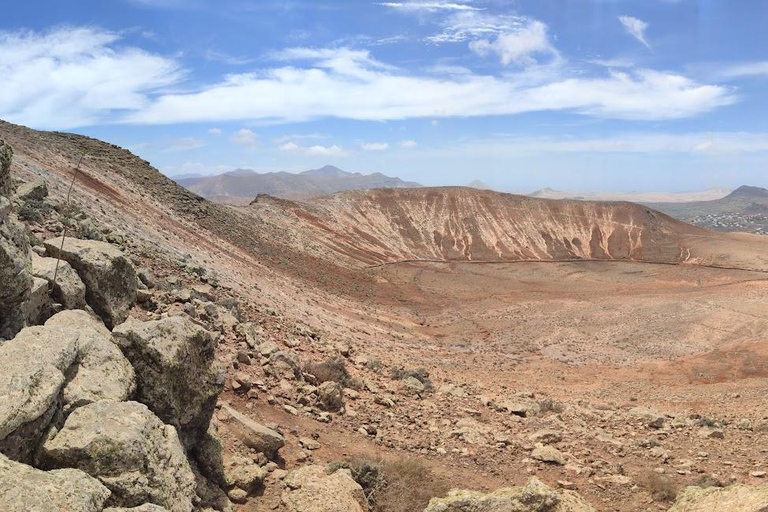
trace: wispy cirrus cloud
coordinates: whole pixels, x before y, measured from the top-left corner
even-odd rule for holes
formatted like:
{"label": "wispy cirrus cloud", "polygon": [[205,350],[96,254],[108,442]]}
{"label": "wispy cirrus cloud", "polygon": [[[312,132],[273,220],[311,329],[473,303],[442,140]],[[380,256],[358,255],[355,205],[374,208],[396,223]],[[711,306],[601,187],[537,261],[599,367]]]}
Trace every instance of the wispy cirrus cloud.
{"label": "wispy cirrus cloud", "polygon": [[407,12],[430,12],[453,11],[479,11],[483,9],[470,5],[471,2],[432,1],[424,1],[415,0],[403,2],[380,2],[379,5]]}
{"label": "wispy cirrus cloud", "polygon": [[483,39],[472,41],[470,45],[470,49],[481,56],[485,56],[492,53],[498,55],[503,65],[515,64],[524,65],[532,65],[537,63],[536,56],[546,55],[559,60],[559,53],[550,41],[547,27],[544,23],[537,21],[532,21],[517,30],[500,34],[493,40]]}
{"label": "wispy cirrus cloud", "polygon": [[623,15],[618,18],[627,32],[649,49],[652,49],[646,38],[645,33],[649,25],[645,22],[635,17]]}

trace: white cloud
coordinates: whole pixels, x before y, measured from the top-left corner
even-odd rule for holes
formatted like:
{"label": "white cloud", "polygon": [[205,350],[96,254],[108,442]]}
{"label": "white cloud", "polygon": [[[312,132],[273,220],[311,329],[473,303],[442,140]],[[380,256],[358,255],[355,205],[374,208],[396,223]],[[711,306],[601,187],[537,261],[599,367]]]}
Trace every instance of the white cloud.
{"label": "white cloud", "polygon": [[206,145],[204,141],[191,137],[184,137],[186,138],[173,139],[166,142],[165,147],[161,150],[164,151],[169,152],[186,151],[202,147]]}
{"label": "white cloud", "polygon": [[419,12],[458,11],[478,11],[483,9],[466,4],[462,2],[434,1],[410,1],[406,2],[381,2],[379,5],[404,11],[411,12]]}
{"label": "white cloud", "polygon": [[258,145],[258,135],[252,131],[248,129],[243,128],[236,132],[230,137],[230,141],[235,144],[247,147],[252,147]]}
{"label": "white cloud", "polygon": [[267,122],[297,122],[330,117],[359,120],[399,120],[415,118],[439,118],[517,114],[536,111],[569,111],[602,118],[656,120],[689,117],[736,101],[731,89],[723,86],[704,85],[683,76],[647,70],[608,73],[593,77],[562,78],[525,70],[500,77],[479,75],[437,77],[433,75],[419,76],[381,65],[364,52],[298,49],[293,54],[321,56],[319,62],[304,68],[292,66],[261,70],[257,73],[230,75],[222,82],[211,85],[198,92],[160,95],[151,105],[126,117],[127,122],[147,124],[249,120]]}
{"label": "white cloud", "polygon": [[184,75],[176,61],[131,47],[117,47],[120,38],[118,34],[93,28],[63,28],[45,33],[25,32],[0,32],[0,77],[3,92],[0,96],[0,118],[38,128],[68,128],[97,124],[116,111],[138,110],[149,104],[148,93],[175,83]]}
{"label": "white cloud", "polygon": [[768,76],[768,61],[759,61],[755,62],[745,62],[727,66],[716,72],[717,75],[726,78],[754,77],[755,76]]}
{"label": "white cloud", "polygon": [[472,51],[482,56],[494,53],[498,55],[503,65],[515,64],[520,65],[532,65],[537,63],[534,56],[544,54],[559,58],[559,54],[550,41],[545,24],[539,21],[532,21],[525,26],[514,32],[499,34],[494,41],[486,39],[472,41],[469,46]]}
{"label": "white cloud", "polygon": [[384,142],[373,142],[371,143],[361,143],[361,148],[367,151],[381,151],[385,150],[389,148],[389,144]]}
{"label": "white cloud", "polygon": [[300,153],[308,155],[318,156],[339,157],[345,157],[350,155],[351,153],[336,145],[328,146],[317,145],[306,147],[293,142],[289,142],[280,146],[279,149],[283,151]]}
{"label": "white cloud", "polygon": [[486,156],[490,154],[501,157],[558,153],[608,153],[717,155],[743,153],[768,153],[768,133],[722,132],[692,133],[656,133],[652,134],[632,133],[615,136],[597,138],[500,136],[492,139],[478,140],[456,145],[438,151],[444,156],[455,153],[467,156]]}
{"label": "white cloud", "polygon": [[442,27],[442,31],[426,38],[428,42],[435,44],[452,43],[474,40],[480,38],[486,38],[505,33],[516,32],[531,21],[526,18],[518,15],[498,14],[475,11],[464,11],[447,14],[437,22]]}
{"label": "white cloud", "polygon": [[209,134],[218,136],[222,134],[222,130],[219,128],[213,127],[215,128],[210,128],[208,131]]}
{"label": "white cloud", "polygon": [[629,34],[634,37],[649,49],[651,48],[650,44],[646,41],[645,32],[649,24],[635,17],[624,15],[619,17],[619,19]]}
{"label": "white cloud", "polygon": [[401,142],[401,146],[404,148],[413,148],[417,147],[418,143],[416,141],[412,140],[405,140]]}

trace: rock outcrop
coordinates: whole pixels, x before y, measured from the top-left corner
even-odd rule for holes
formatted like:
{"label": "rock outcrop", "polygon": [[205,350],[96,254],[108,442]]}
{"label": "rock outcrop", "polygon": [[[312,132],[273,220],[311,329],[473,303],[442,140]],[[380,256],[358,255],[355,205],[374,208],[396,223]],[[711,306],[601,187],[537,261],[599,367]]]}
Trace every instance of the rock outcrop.
{"label": "rock outcrop", "polygon": [[746,485],[736,484],[724,488],[712,487],[708,488],[694,487],[687,487],[679,493],[674,505],[670,508],[669,512],[762,512],[768,509],[768,484],[757,487],[751,487]]}
{"label": "rock outcrop", "polygon": [[86,289],[84,284],[76,272],[67,262],[62,260],[58,261],[58,271],[57,268],[57,260],[53,258],[42,257],[32,252],[31,273],[34,277],[44,279],[52,289],[52,298],[66,309],[83,309],[86,305]]}
{"label": "rock outcrop", "polygon": [[76,270],[86,287],[86,300],[110,329],[126,320],[137,298],[137,276],[132,264],[124,254],[114,246],[106,242],[66,238],[62,247],[62,238],[55,238],[44,242],[48,254],[54,257],[59,257],[67,262]]}
{"label": "rock outcrop", "polygon": [[78,354],[75,364],[75,371],[70,371],[63,395],[65,411],[102,400],[123,401],[130,399],[136,388],[135,372],[131,364],[112,340],[110,333],[100,321],[81,310],[73,310],[59,313],[48,320],[44,326],[53,330],[71,328],[77,329],[79,335],[78,342]]}
{"label": "rock outcrop", "polygon": [[215,340],[211,333],[184,316],[177,316],[154,321],[142,322],[131,319],[116,328],[113,333],[121,348],[135,368],[137,377],[137,389],[136,400],[147,405],[163,421],[177,428],[182,439],[188,448],[194,446],[195,440],[206,434],[218,396],[223,387],[223,373],[215,361]]}
{"label": "rock outcrop", "polygon": [[13,337],[24,325],[26,320],[26,314],[21,306],[27,301],[30,295],[33,282],[30,272],[31,263],[29,246],[23,226],[11,211],[10,197],[14,188],[10,175],[10,165],[13,152],[9,146],[0,139],[0,284],[0,339]]}
{"label": "rock outcrop", "polygon": [[77,409],[70,414],[60,431],[43,445],[40,456],[42,464],[49,468],[73,467],[79,469],[100,480],[113,493],[107,502],[111,505],[129,507],[150,503],[160,505],[172,512],[192,512],[195,493],[195,479],[176,431],[172,426],[163,424],[145,405],[135,402],[109,402],[105,401],[87,405]]}
{"label": "rock outcrop", "polygon": [[49,512],[54,511],[101,512],[106,501],[110,495],[110,491],[96,479],[77,469],[63,469],[51,471],[42,471],[20,463],[12,461],[0,454],[0,509],[4,512]]}
{"label": "rock outcrop", "polygon": [[367,512],[369,508],[365,495],[361,487],[353,479],[348,469],[339,469],[329,474],[324,467],[316,465],[308,465],[291,472],[285,479],[285,489],[282,496],[282,500],[289,512]]}
{"label": "rock outcrop", "polygon": [[594,508],[576,493],[571,491],[555,491],[536,478],[531,478],[526,485],[522,487],[502,488],[487,494],[475,491],[453,490],[445,498],[433,498],[424,512],[576,512],[594,512]]}

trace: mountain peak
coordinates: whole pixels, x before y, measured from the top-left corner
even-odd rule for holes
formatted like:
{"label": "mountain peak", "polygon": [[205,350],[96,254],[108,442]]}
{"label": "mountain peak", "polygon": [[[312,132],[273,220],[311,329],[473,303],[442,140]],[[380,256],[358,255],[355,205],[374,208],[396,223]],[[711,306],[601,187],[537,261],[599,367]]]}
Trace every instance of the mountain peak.
{"label": "mountain peak", "polygon": [[760,187],[750,186],[746,185],[742,185],[728,195],[727,197],[731,198],[738,197],[758,197],[763,198],[768,197],[768,189]]}
{"label": "mountain peak", "polygon": [[351,174],[339,168],[332,165],[326,165],[318,169],[314,169],[302,172],[301,174],[306,176],[323,177],[340,177],[347,176]]}

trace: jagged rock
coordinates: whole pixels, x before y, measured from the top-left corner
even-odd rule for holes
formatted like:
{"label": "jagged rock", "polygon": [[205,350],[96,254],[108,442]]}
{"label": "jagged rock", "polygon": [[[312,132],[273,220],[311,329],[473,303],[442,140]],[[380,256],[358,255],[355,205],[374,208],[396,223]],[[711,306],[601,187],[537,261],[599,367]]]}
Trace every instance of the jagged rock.
{"label": "jagged rock", "polygon": [[100,512],[111,492],[96,479],[77,469],[62,469],[48,472],[39,470],[18,462],[12,461],[0,454],[0,509],[4,512],[69,512]]}
{"label": "jagged rock", "polygon": [[61,391],[65,381],[65,374],[77,359],[79,331],[71,328],[51,328],[37,326],[23,329],[15,338],[0,345],[0,416],[0,452],[15,460],[29,461],[45,433],[49,424],[61,406]]}
{"label": "jagged rock", "polygon": [[474,491],[458,490],[453,490],[444,498],[433,498],[424,512],[594,512],[594,508],[576,493],[571,491],[557,491],[547,486],[536,478],[531,478],[524,487],[502,488],[488,494]]}
{"label": "jagged rock", "polygon": [[10,174],[10,166],[12,154],[11,148],[0,139],[0,284],[0,338],[11,338],[25,325],[25,313],[21,306],[29,297],[32,285],[32,278],[29,271],[31,266],[30,251],[24,227],[11,212],[9,199],[12,193],[13,186]]}
{"label": "jagged rock", "polygon": [[48,190],[46,182],[42,180],[37,180],[20,185],[17,189],[15,198],[25,201],[32,200],[41,201],[48,196]]}
{"label": "jagged rock", "polygon": [[231,407],[227,404],[222,404],[222,409],[226,415],[229,429],[242,443],[258,452],[264,453],[271,459],[276,459],[278,450],[285,444],[285,439],[279,433],[260,424],[242,414]]}
{"label": "jagged rock", "polygon": [[163,424],[145,405],[135,402],[99,402],[81,407],[72,412],[59,432],[42,446],[40,458],[43,465],[50,468],[75,467],[97,478],[113,492],[107,503],[116,506],[130,507],[151,503],[163,506],[172,512],[192,512],[195,493],[195,479],[175,430],[172,426]]}
{"label": "jagged rock", "polygon": [[114,246],[105,242],[67,238],[61,251],[61,237],[43,242],[48,254],[65,260],[76,270],[86,287],[86,299],[88,303],[104,321],[109,329],[121,323],[127,318],[130,310],[136,302],[137,278],[134,268],[126,256]]}
{"label": "jagged rock", "polygon": [[293,471],[285,478],[285,489],[282,496],[282,500],[289,512],[365,512],[369,510],[367,500],[361,487],[353,479],[348,469],[341,469],[329,474],[324,467],[315,465],[308,465]]}
{"label": "jagged rock", "polygon": [[668,511],[671,512],[762,512],[768,509],[768,485],[753,487],[740,484],[736,484],[724,488],[712,487],[707,488],[695,487],[687,487],[679,493],[674,504]]}
{"label": "jagged rock", "polygon": [[[249,322],[238,324],[237,331],[244,337],[249,348],[254,349],[261,344],[262,340],[263,329],[255,326]],[[277,345],[275,345],[276,349]]]}
{"label": "jagged rock", "polygon": [[68,327],[77,329],[79,334],[78,355],[76,362],[76,371],[72,372],[64,389],[63,397],[66,410],[102,400],[124,401],[131,398],[136,388],[135,372],[130,363],[111,338],[111,334],[101,322],[82,310],[72,310],[59,313],[48,320],[44,326],[55,329]]}
{"label": "jagged rock", "polygon": [[562,440],[562,433],[552,430],[545,429],[537,431],[529,436],[530,440],[536,443],[540,443],[546,445],[557,443]]}
{"label": "jagged rock", "polygon": [[328,411],[338,411],[344,406],[343,397],[343,389],[341,385],[334,381],[328,381],[323,383],[319,386],[317,391],[318,395],[318,406],[322,409]]}
{"label": "jagged rock", "polygon": [[47,281],[41,278],[33,277],[32,285],[29,297],[23,306],[25,320],[27,325],[35,325],[44,322],[51,313],[52,304],[50,299],[49,290],[49,285]]}
{"label": "jagged rock", "polygon": [[219,485],[224,485],[225,477],[224,473],[223,452],[223,445],[218,432],[218,421],[214,415],[211,420],[207,431],[198,439],[193,451],[194,457],[198,465],[199,470],[209,479]]}
{"label": "jagged rock", "polygon": [[515,398],[499,405],[499,409],[509,412],[510,414],[522,417],[531,417],[539,415],[541,412],[541,408],[537,401],[527,398]]}
{"label": "jagged rock", "polygon": [[215,361],[215,340],[212,334],[185,316],[176,316],[155,321],[141,322],[131,318],[113,330],[113,335],[136,370],[137,382],[136,400],[145,404],[166,423],[176,426],[185,445],[189,448],[205,433],[209,426],[218,395],[223,388],[224,378],[221,370]]}
{"label": "jagged rock", "polygon": [[292,353],[278,350],[271,353],[268,361],[269,365],[265,367],[265,371],[274,376],[282,378],[299,378],[301,375],[301,371],[299,359],[297,355]]}
{"label": "jagged rock", "polygon": [[[58,263],[58,271],[56,270],[57,262],[55,258],[40,257],[33,251],[32,256],[31,274],[35,277],[43,279],[53,286],[52,291],[52,298],[57,302],[63,305],[65,309],[83,309],[86,305],[86,289],[84,284],[78,275],[70,265],[65,261],[61,259]],[[54,274],[57,278],[54,284]]]}
{"label": "jagged rock", "polygon": [[112,507],[107,508],[102,512],[168,512],[168,509],[157,505],[151,504],[144,504],[139,506],[130,508]]}

